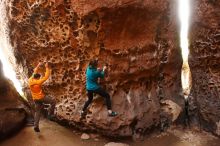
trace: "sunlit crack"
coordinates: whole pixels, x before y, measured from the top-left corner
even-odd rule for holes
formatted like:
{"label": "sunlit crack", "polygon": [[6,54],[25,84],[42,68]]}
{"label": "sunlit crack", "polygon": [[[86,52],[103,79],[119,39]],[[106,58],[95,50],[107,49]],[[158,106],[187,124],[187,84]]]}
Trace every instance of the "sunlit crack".
{"label": "sunlit crack", "polygon": [[3,65],[3,71],[5,76],[13,82],[14,86],[18,92],[23,98],[24,96],[24,92],[23,94],[21,82],[17,79],[15,70],[14,70],[16,67],[16,63],[15,58],[13,54],[12,47],[9,40],[9,36],[8,25],[7,21],[8,21],[6,13],[6,1],[0,1],[0,38],[0,59]]}
{"label": "sunlit crack", "polygon": [[180,45],[182,54],[183,62],[182,68],[181,79],[183,91],[184,97],[187,99],[189,95],[191,86],[191,74],[188,62],[189,48],[188,33],[189,29],[189,25],[190,9],[190,0],[179,0],[179,7],[178,5],[180,23],[181,27],[180,28]]}

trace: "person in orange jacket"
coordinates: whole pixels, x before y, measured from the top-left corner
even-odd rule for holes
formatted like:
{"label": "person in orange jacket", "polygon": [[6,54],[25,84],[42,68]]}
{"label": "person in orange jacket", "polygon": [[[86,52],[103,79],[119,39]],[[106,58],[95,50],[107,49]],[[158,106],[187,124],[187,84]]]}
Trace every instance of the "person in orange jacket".
{"label": "person in orange jacket", "polygon": [[33,73],[31,77],[30,77],[28,81],[29,87],[31,91],[32,98],[35,104],[34,124],[34,131],[36,132],[40,132],[39,125],[40,118],[41,114],[41,110],[42,110],[44,104],[49,104],[51,105],[49,109],[48,114],[50,117],[54,116],[55,100],[49,96],[45,95],[45,94],[42,89],[42,85],[49,77],[51,73],[51,69],[48,64],[47,62],[45,65],[46,71],[44,76],[41,76],[40,72],[39,74],[39,69],[41,65],[40,62],[35,69]]}

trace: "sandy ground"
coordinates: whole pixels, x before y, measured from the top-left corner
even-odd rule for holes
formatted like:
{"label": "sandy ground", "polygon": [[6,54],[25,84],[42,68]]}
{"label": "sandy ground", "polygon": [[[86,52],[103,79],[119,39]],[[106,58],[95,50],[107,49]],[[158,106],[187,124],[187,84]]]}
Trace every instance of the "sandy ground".
{"label": "sandy ground", "polygon": [[[107,138],[99,136],[98,138],[92,138],[88,140],[81,140],[80,136],[82,133],[76,131],[72,131],[53,122],[45,120],[42,120],[40,125],[41,133],[37,134],[34,132],[32,127],[26,127],[19,132],[19,133],[12,137],[0,143],[0,146],[104,146],[106,143],[114,141]],[[199,132],[188,130],[174,129],[170,128],[167,132],[155,135],[146,136],[144,141],[138,142],[134,142],[130,139],[115,141],[113,142],[121,142],[129,144],[131,146],[220,146],[220,139],[217,138],[207,133],[203,132]]]}

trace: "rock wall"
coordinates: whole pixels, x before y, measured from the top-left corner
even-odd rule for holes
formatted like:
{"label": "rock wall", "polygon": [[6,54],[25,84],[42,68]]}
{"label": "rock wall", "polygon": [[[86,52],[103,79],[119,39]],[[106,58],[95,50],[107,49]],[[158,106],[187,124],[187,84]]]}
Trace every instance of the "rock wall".
{"label": "rock wall", "polygon": [[197,117],[198,120],[203,128],[214,133],[215,134],[220,135],[220,128],[219,124],[220,118],[220,100],[219,96],[220,90],[219,86],[220,80],[220,75],[219,77],[220,69],[220,47],[220,1],[216,0],[197,0],[192,4],[193,8],[192,21],[190,35],[191,44],[190,49],[190,54],[189,62],[192,74],[192,92],[190,97],[192,101],[191,110],[192,117]]}
{"label": "rock wall", "polygon": [[[137,133],[143,133],[149,129],[159,126],[163,128],[177,119],[183,107],[183,97],[181,94],[181,84],[180,80],[182,60],[178,43],[178,36],[176,18],[176,1],[170,0],[120,0],[116,1],[102,0],[28,0],[24,1],[14,0],[8,0],[8,6],[10,33],[10,37],[17,63],[24,67],[17,70],[22,80],[26,80],[31,75],[33,67],[40,61],[42,62],[47,60],[51,62],[53,70],[51,78],[45,85],[45,91],[53,96],[55,96],[58,102],[56,109],[57,118],[81,129],[86,129],[98,131],[106,135],[117,136],[130,136]],[[85,101],[87,100],[85,86],[85,70],[90,59],[98,57],[101,66],[106,63],[108,64],[108,75],[101,83],[106,90],[110,93],[112,101],[113,109],[119,113],[119,116],[112,118],[108,117],[104,103],[102,98],[96,98],[89,110],[86,120],[80,121],[80,111]]]}
{"label": "rock wall", "polygon": [[9,80],[5,79],[4,74],[3,76],[2,65],[0,61],[0,124],[1,122],[0,129],[0,140],[8,136],[8,135],[12,134],[19,129],[24,125],[25,121],[26,114],[24,110],[24,106],[21,100],[18,99],[22,98],[20,96],[15,89],[12,84]]}

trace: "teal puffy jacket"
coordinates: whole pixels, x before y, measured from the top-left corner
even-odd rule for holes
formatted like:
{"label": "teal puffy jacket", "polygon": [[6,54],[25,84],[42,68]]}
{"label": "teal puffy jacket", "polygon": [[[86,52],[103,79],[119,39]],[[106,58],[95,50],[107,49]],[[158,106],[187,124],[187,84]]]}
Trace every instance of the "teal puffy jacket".
{"label": "teal puffy jacket", "polygon": [[100,71],[95,68],[93,68],[90,66],[88,66],[86,72],[86,89],[89,90],[95,90],[99,88],[100,88],[100,86],[97,82],[98,78],[101,77],[99,78],[104,78],[104,71]]}

